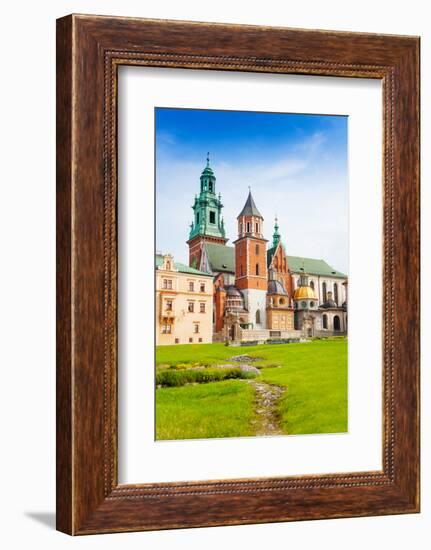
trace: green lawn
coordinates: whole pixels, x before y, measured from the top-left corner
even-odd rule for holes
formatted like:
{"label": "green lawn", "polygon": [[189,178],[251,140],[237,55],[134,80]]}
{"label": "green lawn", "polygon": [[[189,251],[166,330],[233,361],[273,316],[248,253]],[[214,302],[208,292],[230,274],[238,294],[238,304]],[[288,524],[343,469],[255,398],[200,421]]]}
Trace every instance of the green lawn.
{"label": "green lawn", "polygon": [[[285,346],[284,364],[282,368],[266,368],[261,371],[263,381],[286,387],[289,389],[281,401],[280,411],[282,422],[282,429],[289,434],[334,433],[347,431],[347,342],[342,340],[316,341],[306,344],[290,344]],[[274,354],[283,353],[279,350],[274,350]]]}
{"label": "green lawn", "polygon": [[178,387],[158,389],[156,393],[156,425],[157,439],[183,439],[249,436],[254,435],[252,424],[255,414],[253,409],[254,393],[252,386],[241,380],[231,380],[227,381],[216,382]]}
{"label": "green lawn", "polygon": [[[267,345],[248,347],[229,347],[219,344],[160,346],[156,351],[158,369],[171,365],[207,365],[229,363],[232,356],[245,354],[263,359],[253,365],[261,367],[261,375],[257,380],[285,387],[287,391],[280,403],[280,422],[282,430],[289,434],[333,433],[347,431],[347,340],[343,339],[317,340],[310,343]],[[157,439],[174,439],[246,436],[253,435],[255,427],[254,396],[252,384],[242,380],[227,380],[222,382],[213,382],[173,388],[159,388],[156,392]]]}

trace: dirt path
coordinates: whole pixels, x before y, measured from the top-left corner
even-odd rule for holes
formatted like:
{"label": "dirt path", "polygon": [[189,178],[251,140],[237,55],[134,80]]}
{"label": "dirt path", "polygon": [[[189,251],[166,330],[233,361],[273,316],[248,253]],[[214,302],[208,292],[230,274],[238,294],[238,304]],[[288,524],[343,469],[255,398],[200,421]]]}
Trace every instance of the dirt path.
{"label": "dirt path", "polygon": [[250,380],[250,383],[254,386],[256,394],[256,412],[258,416],[256,423],[256,435],[280,435],[285,433],[281,430],[277,407],[278,401],[286,390],[279,386],[256,380]]}

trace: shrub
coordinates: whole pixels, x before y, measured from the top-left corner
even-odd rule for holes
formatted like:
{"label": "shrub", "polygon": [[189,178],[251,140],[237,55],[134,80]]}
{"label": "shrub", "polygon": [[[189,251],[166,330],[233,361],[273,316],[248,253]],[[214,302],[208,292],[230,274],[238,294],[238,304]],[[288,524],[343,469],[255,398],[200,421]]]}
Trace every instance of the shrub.
{"label": "shrub", "polygon": [[259,344],[259,341],[257,340],[252,340],[248,341],[249,340],[245,341],[241,341],[240,345],[243,346],[254,346]]}
{"label": "shrub", "polygon": [[270,338],[265,341],[266,344],[282,344],[297,343],[301,342],[299,338]]}
{"label": "shrub", "polygon": [[176,370],[172,369],[162,370],[156,372],[156,385],[160,386],[177,387],[192,383],[205,383],[230,379],[246,379],[253,378],[257,375],[254,372],[244,371],[239,368],[233,367],[234,368],[212,369],[207,368],[201,369]]}

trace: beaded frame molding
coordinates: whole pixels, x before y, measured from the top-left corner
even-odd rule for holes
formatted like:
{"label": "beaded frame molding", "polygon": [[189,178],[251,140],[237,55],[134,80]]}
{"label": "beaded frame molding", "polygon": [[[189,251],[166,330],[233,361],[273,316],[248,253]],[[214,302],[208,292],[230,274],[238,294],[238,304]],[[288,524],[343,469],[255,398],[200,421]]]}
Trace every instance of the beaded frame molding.
{"label": "beaded frame molding", "polygon": [[[81,534],[405,513],[419,512],[419,38],[415,37],[310,30],[77,15],[71,15],[57,20],[57,529],[69,534]],[[119,65],[146,66],[381,79],[383,86],[383,305],[383,410],[382,471],[196,482],[126,485],[118,483],[117,338],[117,72]]]}

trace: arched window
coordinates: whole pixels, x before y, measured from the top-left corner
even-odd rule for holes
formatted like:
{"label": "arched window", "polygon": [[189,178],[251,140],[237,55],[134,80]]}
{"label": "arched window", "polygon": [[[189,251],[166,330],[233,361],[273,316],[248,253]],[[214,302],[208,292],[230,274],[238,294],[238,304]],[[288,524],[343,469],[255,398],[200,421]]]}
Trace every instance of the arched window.
{"label": "arched window", "polygon": [[261,322],[261,316],[259,308],[258,310],[256,310],[255,320],[256,318],[256,324],[260,324]]}
{"label": "arched window", "polygon": [[314,290],[315,286],[314,285],[314,281],[310,281],[310,283],[309,283],[311,288]]}
{"label": "arched window", "polygon": [[334,315],[333,323],[334,327],[334,331],[340,331],[340,319],[338,315],[336,315],[335,317]]}
{"label": "arched window", "polygon": [[323,329],[327,329],[328,327],[328,319],[326,314],[324,314],[322,318],[323,328]]}
{"label": "arched window", "polygon": [[213,192],[213,185],[211,181],[209,184],[209,191],[212,192]]}
{"label": "arched window", "polygon": [[259,276],[259,264],[257,263],[256,262],[255,271],[256,276]]}
{"label": "arched window", "polygon": [[322,286],[323,302],[326,302],[327,300],[327,286],[325,281],[324,283],[323,281]]}
{"label": "arched window", "polygon": [[171,263],[172,262],[168,261],[166,263],[166,268],[167,270],[171,270]]}
{"label": "arched window", "polygon": [[259,250],[260,252],[259,245],[260,244],[256,244],[255,249],[255,250],[256,255],[259,255]]}
{"label": "arched window", "polygon": [[334,293],[334,300],[337,305],[338,305],[338,287],[337,283],[334,283],[333,287]]}

